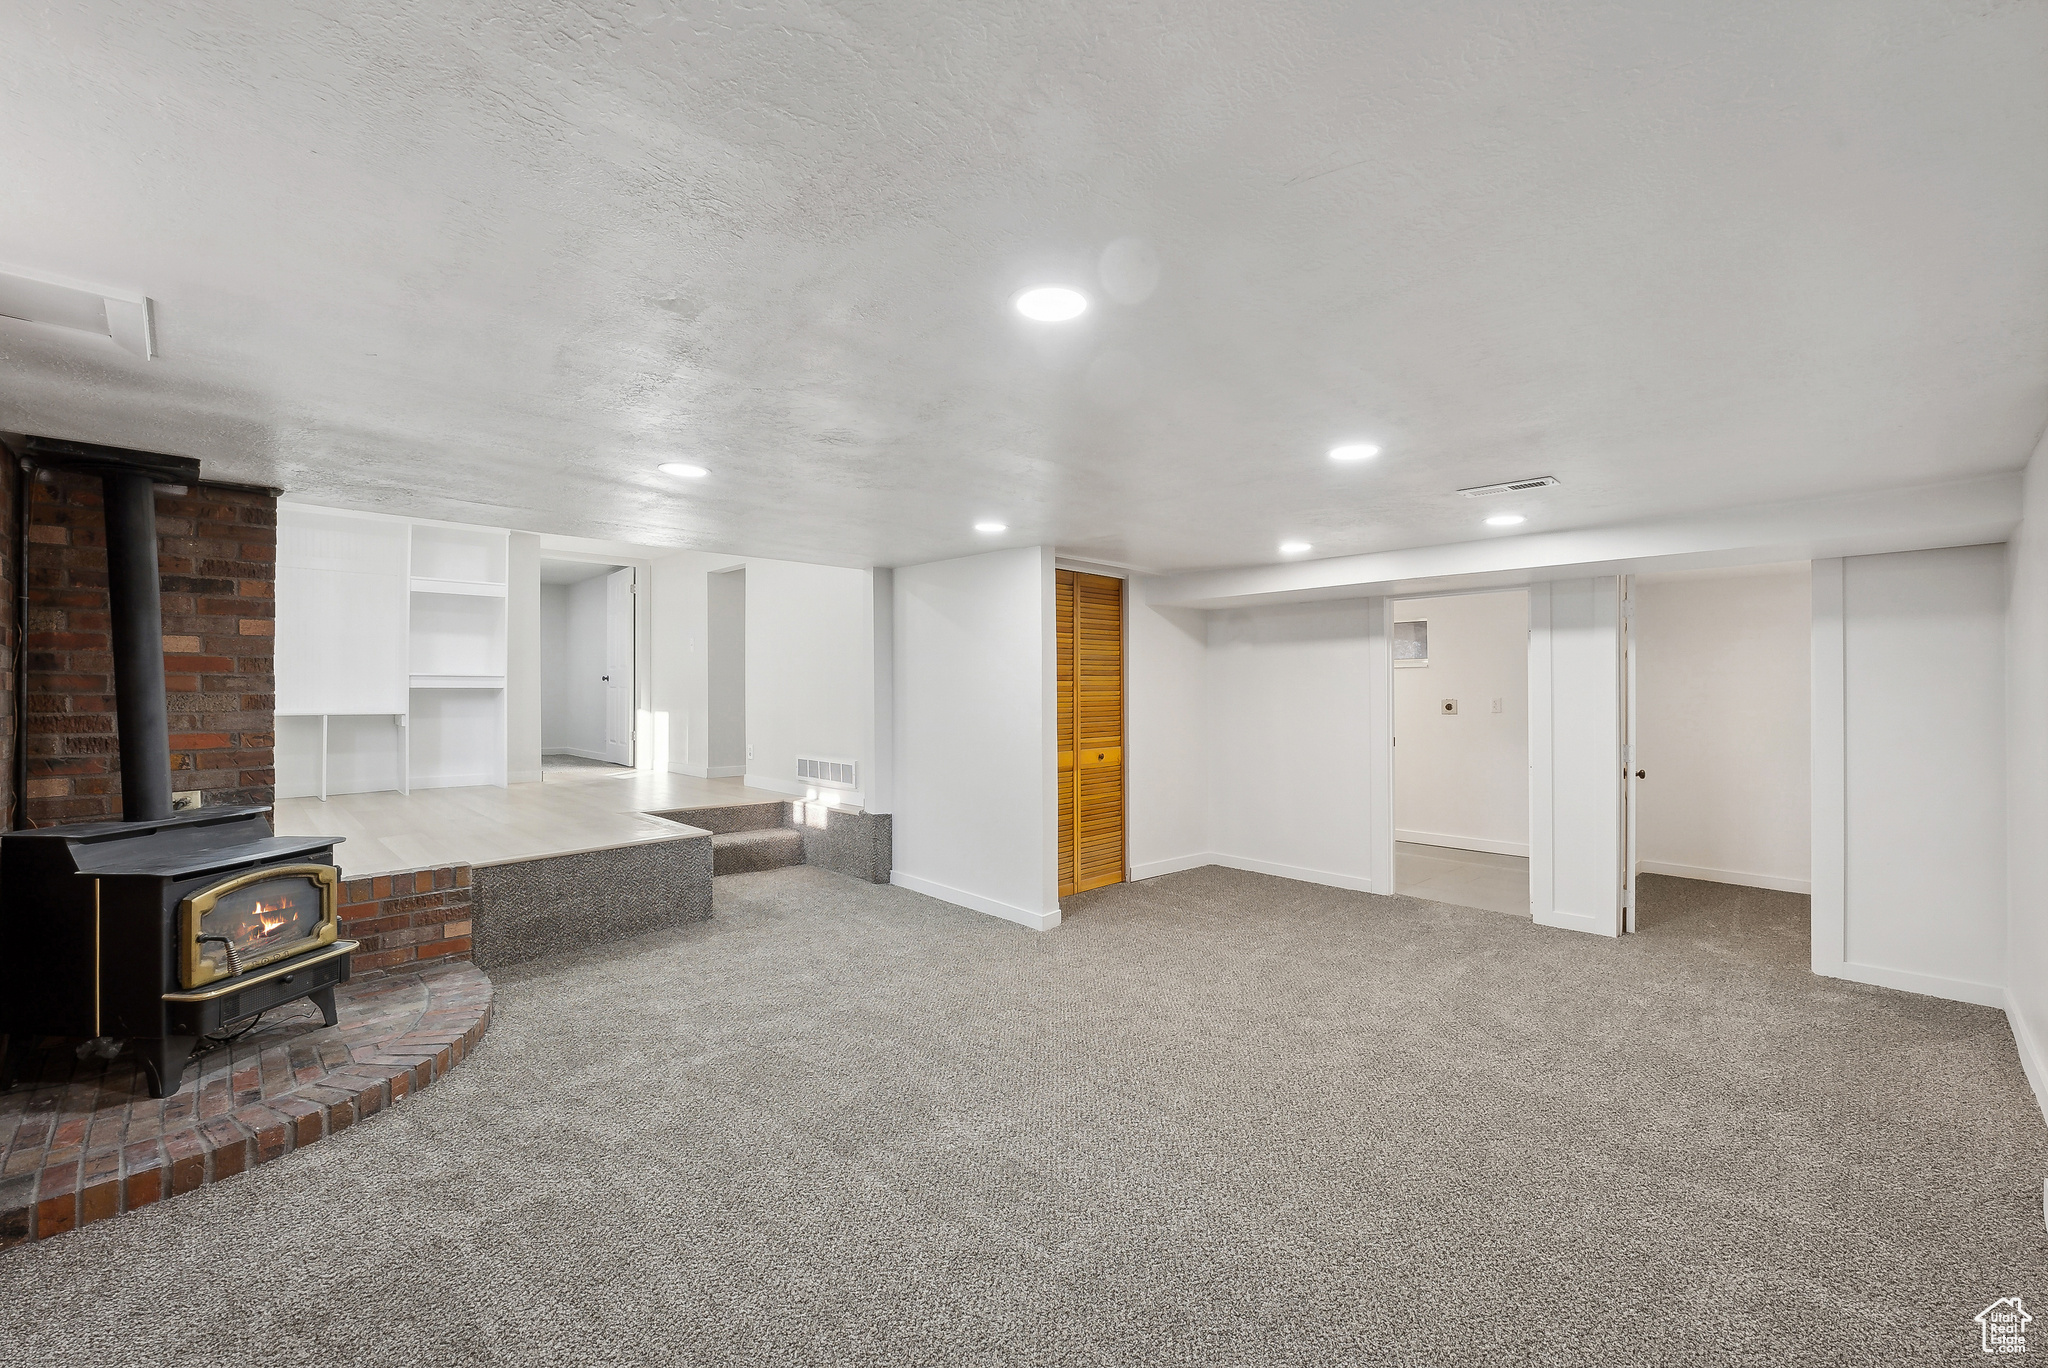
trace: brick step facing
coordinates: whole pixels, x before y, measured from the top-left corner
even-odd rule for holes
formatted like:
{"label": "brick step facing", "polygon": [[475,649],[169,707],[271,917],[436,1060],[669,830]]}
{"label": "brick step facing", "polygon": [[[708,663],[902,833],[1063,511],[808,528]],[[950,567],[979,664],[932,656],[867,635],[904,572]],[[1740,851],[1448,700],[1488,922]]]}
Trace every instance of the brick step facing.
{"label": "brick step facing", "polygon": [[783,826],[772,828],[757,828],[717,833],[712,836],[713,876],[782,868],[806,863],[803,833],[794,827]]}

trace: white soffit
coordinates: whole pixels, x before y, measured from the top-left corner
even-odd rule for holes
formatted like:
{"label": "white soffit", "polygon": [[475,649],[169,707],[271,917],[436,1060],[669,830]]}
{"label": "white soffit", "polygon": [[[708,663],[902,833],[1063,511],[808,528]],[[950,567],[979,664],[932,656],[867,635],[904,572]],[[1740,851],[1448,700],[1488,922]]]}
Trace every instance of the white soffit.
{"label": "white soffit", "polygon": [[1517,536],[1324,560],[1177,575],[1146,581],[1145,600],[1155,607],[1224,608],[1331,599],[1499,588],[1580,576],[1707,569],[2005,542],[2019,522],[2021,475],[2010,473],[1976,480],[1719,511],[1657,522]]}
{"label": "white soffit", "polygon": [[147,360],[156,357],[152,304],[148,298],[126,292],[0,267],[0,317],[15,322],[58,328],[105,337],[137,356]]}

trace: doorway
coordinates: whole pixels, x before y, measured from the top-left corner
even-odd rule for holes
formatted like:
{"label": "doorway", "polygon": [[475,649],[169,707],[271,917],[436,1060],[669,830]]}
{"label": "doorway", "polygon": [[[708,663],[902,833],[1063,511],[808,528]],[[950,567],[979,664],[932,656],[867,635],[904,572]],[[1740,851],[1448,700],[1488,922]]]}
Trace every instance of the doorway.
{"label": "doorway", "polygon": [[[1796,896],[1811,893],[1812,568],[1807,561],[1740,568],[1639,574],[1624,589],[1626,711],[1624,761],[1626,930],[1634,931],[1705,908],[1738,908],[1758,924],[1806,926],[1806,908],[1768,897],[1727,900],[1742,888]],[[1705,885],[1734,885],[1725,893]]]}
{"label": "doorway", "polygon": [[1405,895],[1522,916],[1530,916],[1529,697],[1529,594],[1515,590],[1392,601],[1388,604],[1393,659],[1395,892]]}
{"label": "doorway", "polygon": [[635,572],[631,567],[543,558],[541,562],[542,756],[544,770],[631,768],[635,763]]}
{"label": "doorway", "polygon": [[1059,765],[1059,885],[1060,897],[1121,882],[1126,878],[1124,730],[1124,580],[1068,570],[1056,570],[1057,714]]}

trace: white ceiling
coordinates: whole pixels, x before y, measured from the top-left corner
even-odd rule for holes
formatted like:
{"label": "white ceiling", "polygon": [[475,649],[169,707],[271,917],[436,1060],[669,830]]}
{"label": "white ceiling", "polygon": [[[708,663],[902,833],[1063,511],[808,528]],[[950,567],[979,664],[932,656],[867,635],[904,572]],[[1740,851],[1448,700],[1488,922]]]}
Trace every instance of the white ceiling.
{"label": "white ceiling", "polygon": [[[0,320],[0,427],[199,456],[217,476],[282,485],[301,500],[625,542],[853,564],[901,564],[1033,541],[1096,560],[1170,570],[1270,562],[1283,536],[1312,540],[1318,557],[1467,540],[1499,505],[1455,498],[1455,487],[1545,473],[1566,483],[1520,505],[1535,532],[2016,468],[2048,415],[2048,5],[1905,0],[1539,3],[1037,5],[1033,3],[661,5],[646,0],[99,4],[0,9],[0,263],[152,296],[161,360],[141,361],[108,340]],[[1076,325],[1028,325],[1005,307],[1016,287],[1049,280],[1083,284],[1097,305]],[[1340,470],[1320,454],[1347,437],[1381,442],[1378,462]],[[676,457],[712,467],[709,480],[678,483],[651,468]],[[992,540],[968,525],[992,516],[1013,530]]]}

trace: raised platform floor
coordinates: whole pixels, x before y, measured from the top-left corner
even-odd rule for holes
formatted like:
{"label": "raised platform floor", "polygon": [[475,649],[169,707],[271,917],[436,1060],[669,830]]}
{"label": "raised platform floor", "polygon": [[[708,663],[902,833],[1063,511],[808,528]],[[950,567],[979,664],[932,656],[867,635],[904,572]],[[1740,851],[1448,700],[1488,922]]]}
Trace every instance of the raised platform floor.
{"label": "raised platform floor", "polygon": [[749,788],[736,778],[704,779],[670,773],[595,765],[550,768],[541,782],[497,787],[472,787],[342,795],[278,800],[273,825],[281,835],[331,835],[345,838],[336,855],[345,877],[352,878],[455,864],[485,865],[610,848],[695,834],[693,830],[651,813],[706,806],[786,801],[790,795]]}

